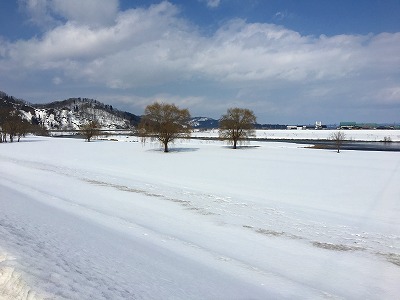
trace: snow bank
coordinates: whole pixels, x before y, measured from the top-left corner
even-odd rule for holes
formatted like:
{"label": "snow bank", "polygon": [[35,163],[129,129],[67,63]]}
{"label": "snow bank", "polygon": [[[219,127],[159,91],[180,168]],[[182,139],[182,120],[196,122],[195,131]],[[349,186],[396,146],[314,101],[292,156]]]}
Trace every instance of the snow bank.
{"label": "snow bank", "polygon": [[21,274],[18,273],[13,267],[3,266],[3,263],[9,259],[7,254],[0,252],[0,299],[5,300],[40,300],[44,299],[36,294],[26,283],[22,278]]}

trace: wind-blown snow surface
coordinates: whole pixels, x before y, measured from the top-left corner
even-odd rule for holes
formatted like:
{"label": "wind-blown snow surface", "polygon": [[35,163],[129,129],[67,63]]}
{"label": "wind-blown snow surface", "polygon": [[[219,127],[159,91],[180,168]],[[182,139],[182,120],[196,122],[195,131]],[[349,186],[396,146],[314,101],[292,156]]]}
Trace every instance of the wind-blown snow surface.
{"label": "wind-blown snow surface", "polygon": [[19,143],[0,144],[0,252],[3,258],[0,264],[0,298],[14,299],[11,273],[21,287],[20,299],[39,297],[54,299],[275,299],[279,298],[314,299],[396,299],[400,294],[400,153],[343,151],[339,155],[335,151],[310,149],[294,144],[257,142],[235,151],[218,142],[194,141],[175,144],[171,153],[165,154],[154,144],[143,144],[122,137],[119,142],[107,141],[86,142],[76,139],[30,137]]}

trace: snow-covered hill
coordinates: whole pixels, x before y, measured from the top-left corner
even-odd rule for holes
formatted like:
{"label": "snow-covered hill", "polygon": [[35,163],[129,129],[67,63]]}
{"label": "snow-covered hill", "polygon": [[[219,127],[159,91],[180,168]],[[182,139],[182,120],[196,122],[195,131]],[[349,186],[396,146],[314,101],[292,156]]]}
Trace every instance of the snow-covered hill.
{"label": "snow-covered hill", "polygon": [[[113,106],[102,103],[94,99],[82,98],[70,98],[66,100],[53,102],[45,104],[32,104],[26,101],[18,99],[5,93],[0,91],[0,109],[5,108],[17,110],[23,118],[35,125],[39,125],[48,130],[79,130],[81,126],[92,120],[97,120],[103,129],[128,129],[136,125],[140,122],[140,116],[113,108]],[[218,120],[206,117],[193,117],[190,122],[191,127],[198,129],[207,129],[218,128]]]}
{"label": "snow-covered hill", "polygon": [[140,117],[130,113],[117,110],[110,105],[104,104],[94,99],[82,98],[72,98],[62,101],[58,101],[46,104],[31,104],[25,101],[17,99],[2,92],[0,95],[0,107],[12,108],[18,111],[22,117],[33,124],[41,126],[48,130],[78,130],[83,125],[93,120],[97,120],[103,129],[127,129],[139,123]]}
{"label": "snow-covered hill", "polygon": [[218,128],[219,124],[218,120],[206,117],[195,117],[191,119],[190,124],[193,128],[205,129],[209,129]]}

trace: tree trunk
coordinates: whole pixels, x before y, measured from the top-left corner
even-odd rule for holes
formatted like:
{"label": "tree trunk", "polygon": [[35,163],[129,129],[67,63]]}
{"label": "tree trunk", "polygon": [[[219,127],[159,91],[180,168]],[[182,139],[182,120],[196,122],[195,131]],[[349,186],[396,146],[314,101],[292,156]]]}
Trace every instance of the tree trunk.
{"label": "tree trunk", "polygon": [[164,142],[164,151],[165,153],[169,152],[168,147],[168,142]]}
{"label": "tree trunk", "polygon": [[237,141],[235,138],[233,141],[233,149],[237,149]]}

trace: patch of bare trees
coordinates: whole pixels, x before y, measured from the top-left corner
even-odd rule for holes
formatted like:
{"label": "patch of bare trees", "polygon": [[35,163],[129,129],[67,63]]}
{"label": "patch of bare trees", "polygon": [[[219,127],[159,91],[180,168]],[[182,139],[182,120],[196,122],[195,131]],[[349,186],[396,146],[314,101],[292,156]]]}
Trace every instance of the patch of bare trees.
{"label": "patch of bare trees", "polygon": [[4,108],[0,110],[0,142],[7,142],[7,136],[10,142],[14,142],[15,139],[19,142],[21,138],[31,131],[32,131],[32,126],[28,121],[21,118],[16,111],[9,109]]}

